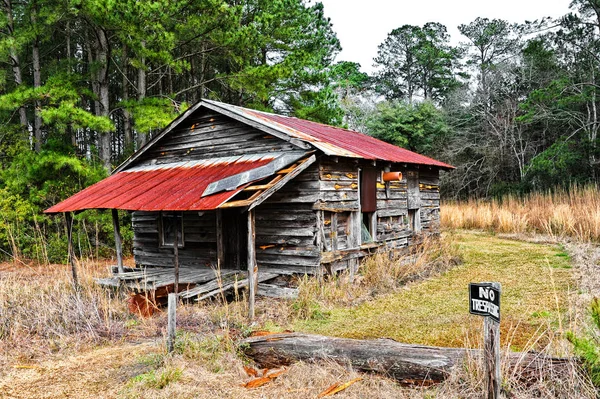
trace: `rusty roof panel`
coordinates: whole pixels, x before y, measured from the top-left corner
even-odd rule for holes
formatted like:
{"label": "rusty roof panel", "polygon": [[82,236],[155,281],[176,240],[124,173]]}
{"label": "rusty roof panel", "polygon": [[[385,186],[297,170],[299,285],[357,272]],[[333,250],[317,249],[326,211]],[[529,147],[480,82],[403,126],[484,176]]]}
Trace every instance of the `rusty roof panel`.
{"label": "rusty roof panel", "polygon": [[212,160],[145,166],[119,172],[83,190],[62,202],[46,210],[45,213],[52,213],[76,211],[87,209],[114,209],[156,211],[197,211],[214,209],[231,198],[248,185],[244,185],[233,190],[202,197],[202,193],[210,183],[269,164],[280,154],[261,155],[223,158]]}
{"label": "rusty roof panel", "polygon": [[453,168],[452,166],[425,156],[382,141],[375,138],[358,132],[317,123],[296,118],[264,113],[259,113],[255,111],[250,112],[256,113],[273,122],[290,127],[303,133],[311,136],[318,141],[323,143],[330,144],[329,149],[337,147],[342,150],[337,152],[335,155],[344,156],[352,156],[345,153],[349,151],[364,159],[392,161],[390,162],[410,163],[436,166],[444,168]]}
{"label": "rusty roof panel", "polygon": [[362,133],[287,116],[283,116],[244,108],[209,100],[203,100],[203,102],[210,105],[216,110],[220,108],[276,130],[294,138],[310,143],[328,155],[332,155],[373,160],[381,160],[402,163],[409,163],[434,166],[453,170],[453,166],[382,141]]}

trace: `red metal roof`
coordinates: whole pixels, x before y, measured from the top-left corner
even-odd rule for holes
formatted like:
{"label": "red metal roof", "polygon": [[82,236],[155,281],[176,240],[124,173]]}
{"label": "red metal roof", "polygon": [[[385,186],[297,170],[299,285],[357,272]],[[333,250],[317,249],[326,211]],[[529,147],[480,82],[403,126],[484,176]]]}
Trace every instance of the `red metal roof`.
{"label": "red metal roof", "polygon": [[301,119],[252,110],[210,100],[203,100],[204,105],[210,109],[227,111],[242,118],[246,118],[270,128],[274,129],[291,137],[307,142],[316,147],[328,155],[333,155],[403,163],[408,163],[441,167],[439,168],[455,169],[451,165],[382,141],[362,133]]}
{"label": "red metal roof", "polygon": [[203,197],[202,194],[209,184],[227,177],[263,166],[273,161],[274,156],[246,157],[222,159],[136,167],[115,174],[87,188],[46,210],[45,213],[52,213],[76,211],[87,209],[114,209],[156,211],[197,211],[214,209],[230,199],[244,188],[247,184],[230,191],[226,191]]}
{"label": "red metal roof", "polygon": [[400,147],[387,143],[370,136],[358,132],[300,119],[292,117],[253,111],[248,111],[257,117],[266,119],[273,122],[286,126],[308,135],[316,139],[333,145],[354,153],[365,159],[390,161],[395,162],[437,166],[444,168],[455,168],[450,165]]}

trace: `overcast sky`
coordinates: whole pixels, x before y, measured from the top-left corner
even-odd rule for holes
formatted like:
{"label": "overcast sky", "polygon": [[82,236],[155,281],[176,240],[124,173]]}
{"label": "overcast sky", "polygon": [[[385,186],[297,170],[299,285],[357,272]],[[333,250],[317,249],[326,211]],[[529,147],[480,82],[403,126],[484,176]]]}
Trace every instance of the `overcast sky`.
{"label": "overcast sky", "polygon": [[372,59],[377,55],[377,46],[384,41],[388,33],[394,29],[406,24],[421,26],[428,22],[439,22],[446,26],[454,44],[465,40],[456,28],[461,24],[467,24],[478,17],[497,18],[515,22],[539,19],[545,16],[558,17],[568,13],[570,0],[409,0],[320,0],[324,5],[325,15],[330,18],[343,49],[336,61],[351,61],[360,63],[364,72],[372,72]]}

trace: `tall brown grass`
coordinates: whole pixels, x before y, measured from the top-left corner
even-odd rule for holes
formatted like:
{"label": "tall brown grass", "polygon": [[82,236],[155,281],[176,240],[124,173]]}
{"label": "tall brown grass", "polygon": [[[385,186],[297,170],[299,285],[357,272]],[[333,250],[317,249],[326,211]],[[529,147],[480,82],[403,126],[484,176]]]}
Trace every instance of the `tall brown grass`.
{"label": "tall brown grass", "polygon": [[28,352],[53,352],[65,347],[77,347],[84,343],[95,344],[104,341],[122,338],[126,332],[124,325],[129,316],[122,296],[117,296],[94,283],[93,278],[101,272],[97,266],[83,263],[80,266],[80,282],[78,290],[73,286],[67,268],[61,265],[35,266],[16,264],[5,268],[0,279],[0,353],[5,350],[24,354]]}
{"label": "tall brown grass", "polygon": [[484,201],[480,200],[471,200],[463,202],[446,203],[442,205],[441,214],[441,225],[448,228],[481,229],[502,233],[540,233],[555,237],[572,237],[578,240],[600,242],[600,190],[596,185],[591,186],[572,186],[568,189],[562,189],[551,192],[530,194],[523,197],[508,195],[499,200]]}

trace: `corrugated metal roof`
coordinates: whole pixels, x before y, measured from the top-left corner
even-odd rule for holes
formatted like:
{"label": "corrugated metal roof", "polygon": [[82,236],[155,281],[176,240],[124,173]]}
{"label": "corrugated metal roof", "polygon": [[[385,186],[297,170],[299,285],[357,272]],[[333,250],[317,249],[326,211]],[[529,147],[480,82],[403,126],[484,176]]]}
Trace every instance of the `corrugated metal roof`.
{"label": "corrugated metal roof", "polygon": [[450,169],[455,167],[445,163],[391,144],[387,143],[365,134],[301,119],[252,110],[210,100],[202,100],[208,107],[214,110],[223,109],[286,134],[291,137],[310,143],[328,155],[362,158],[372,160],[381,160],[402,163],[408,163],[433,166]]}
{"label": "corrugated metal roof", "polygon": [[249,183],[230,191],[226,191],[203,197],[202,193],[210,183],[269,164],[280,154],[274,154],[231,157],[207,160],[135,167],[115,174],[87,188],[46,210],[45,213],[69,212],[90,209],[114,209],[156,211],[197,211],[214,209],[230,199],[248,185]]}

